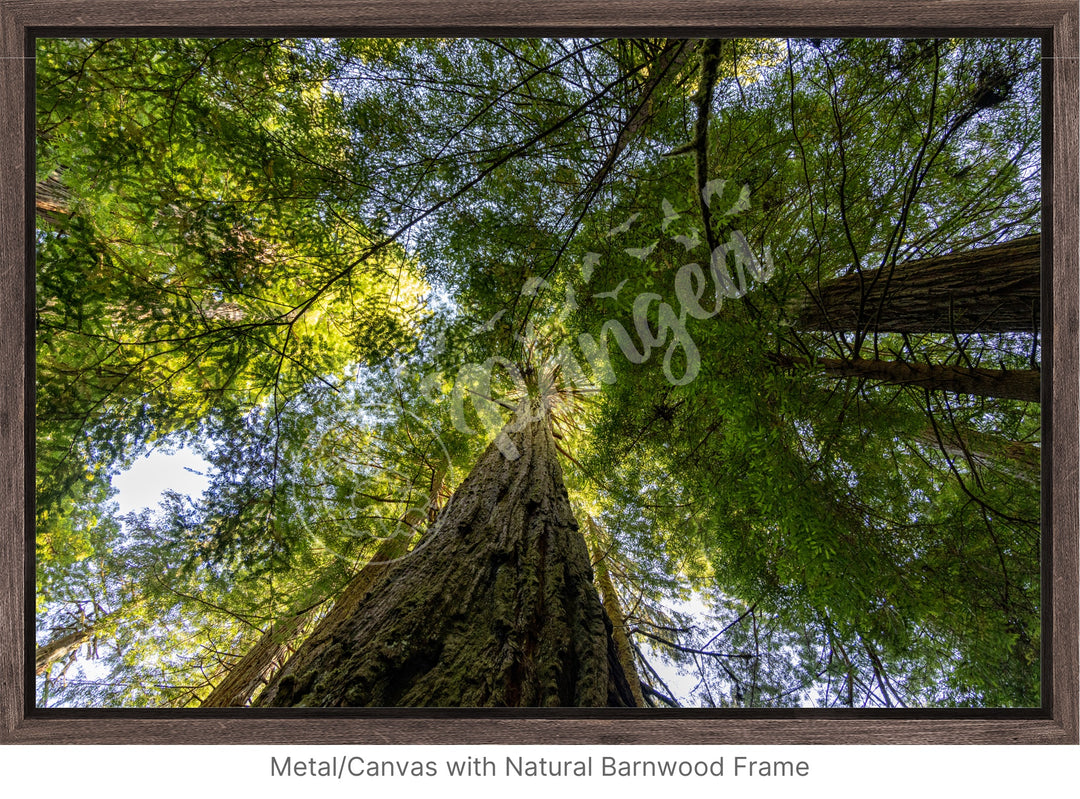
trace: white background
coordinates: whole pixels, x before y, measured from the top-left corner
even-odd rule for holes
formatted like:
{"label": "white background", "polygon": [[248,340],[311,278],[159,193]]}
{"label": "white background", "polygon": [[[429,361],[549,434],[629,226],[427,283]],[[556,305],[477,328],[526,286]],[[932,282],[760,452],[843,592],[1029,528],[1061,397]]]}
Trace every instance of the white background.
{"label": "white background", "polygon": [[[928,799],[951,796],[1014,799],[1046,793],[1070,796],[1080,782],[1080,747],[983,747],[965,746],[911,747],[803,746],[570,747],[424,746],[355,746],[320,747],[204,746],[176,747],[124,746],[0,747],[0,783],[10,797],[32,790],[85,799],[110,799],[151,796],[155,799],[215,799],[219,797],[287,797],[291,799],[346,797],[494,797],[517,799],[589,796],[599,799],[610,792],[620,799],[672,799],[672,791],[688,791],[684,799],[710,799],[714,797],[832,797]],[[507,756],[582,759],[592,755],[596,774],[603,754],[624,759],[726,760],[724,778],[544,778],[506,777],[468,778],[444,776],[446,759],[486,756],[498,762],[500,774]],[[360,756],[368,760],[436,760],[441,777],[369,778],[270,777],[270,755],[298,759]],[[737,778],[728,773],[737,754],[761,760],[807,760],[811,767],[805,778]]]}

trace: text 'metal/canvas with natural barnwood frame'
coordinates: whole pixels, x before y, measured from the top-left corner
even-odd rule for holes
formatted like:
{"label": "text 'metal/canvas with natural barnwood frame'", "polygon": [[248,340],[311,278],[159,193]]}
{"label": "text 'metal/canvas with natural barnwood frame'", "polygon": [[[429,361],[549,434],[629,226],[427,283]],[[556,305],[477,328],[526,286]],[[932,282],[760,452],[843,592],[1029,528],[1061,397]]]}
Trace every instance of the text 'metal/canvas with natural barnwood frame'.
{"label": "text 'metal/canvas with natural barnwood frame'", "polygon": [[515,8],[492,2],[379,11],[349,3],[248,5],[242,18],[218,2],[111,4],[3,1],[5,159],[2,192],[5,453],[3,731],[10,741],[47,741],[342,742],[361,735],[389,742],[590,742],[1077,742],[1077,14],[1067,3],[907,3],[879,9],[799,3]]}

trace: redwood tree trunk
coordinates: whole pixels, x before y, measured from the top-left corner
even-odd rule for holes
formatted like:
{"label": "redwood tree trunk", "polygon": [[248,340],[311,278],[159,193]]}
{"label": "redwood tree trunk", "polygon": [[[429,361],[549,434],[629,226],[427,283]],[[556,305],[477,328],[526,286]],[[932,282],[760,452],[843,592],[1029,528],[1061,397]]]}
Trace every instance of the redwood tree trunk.
{"label": "redwood tree trunk", "polygon": [[1040,237],[1036,235],[989,247],[904,263],[891,268],[848,275],[826,284],[805,300],[797,313],[795,327],[802,330],[867,331],[920,333],[937,332],[1034,332],[1040,328]]}
{"label": "redwood tree trunk", "polygon": [[996,435],[967,428],[957,431],[945,426],[936,430],[930,425],[916,437],[916,441],[936,447],[943,447],[951,457],[970,457],[976,461],[997,463],[1011,473],[1023,475],[1029,479],[1038,480],[1041,464],[1041,449],[1030,443],[1010,440]]}
{"label": "redwood tree trunk", "polygon": [[[898,361],[871,360],[858,358],[847,360],[828,358],[819,358],[812,362],[826,374],[845,377],[854,377],[900,385],[911,385],[929,390],[988,397],[1040,402],[1040,372],[1036,370],[1000,370]],[[784,366],[806,366],[812,363],[805,358],[774,355],[771,359]]]}
{"label": "redwood tree trunk", "polygon": [[[300,612],[272,626],[230,669],[228,673],[206,698],[200,703],[200,707],[230,707],[247,705],[260,687],[269,682],[287,655],[290,647],[299,637],[314,611],[309,609]],[[342,591],[324,622],[333,626],[355,611],[357,605],[379,580],[388,564],[406,555],[411,540],[407,535],[393,535],[383,541],[368,563],[353,577]],[[433,475],[427,508],[433,513],[437,511],[444,473],[437,470]],[[409,510],[402,519],[411,530],[418,529],[426,518],[417,510]]]}
{"label": "redwood tree trunk", "polygon": [[[606,613],[612,624],[612,640],[622,668],[637,706],[642,707],[647,706],[641,690],[641,682],[634,659],[634,652],[627,633],[625,620],[620,601],[603,554],[594,552],[593,564],[600,597]],[[598,543],[601,539],[599,528],[590,516],[586,520],[592,538],[594,549],[598,547]]]}
{"label": "redwood tree trunk", "polygon": [[35,200],[35,209],[38,216],[54,224],[69,214],[70,193],[61,180],[61,170],[57,170],[36,185]]}
{"label": "redwood tree trunk", "polygon": [[625,677],[629,685],[636,706],[647,707],[641,689],[641,683],[634,660],[634,653],[626,631],[626,626],[617,594],[606,565],[601,560],[596,567],[596,571],[602,603],[608,618],[612,624],[612,641]]}
{"label": "redwood tree trunk", "polygon": [[631,706],[635,703],[612,642],[611,627],[594,587],[588,552],[570,508],[548,420],[533,403],[531,413],[520,415],[503,431],[514,447],[490,445],[422,541],[408,556],[385,566],[376,584],[345,613],[333,614],[321,623],[255,702],[265,706]]}
{"label": "redwood tree trunk", "polygon": [[200,707],[234,707],[246,705],[258,689],[269,677],[275,668],[287,654],[289,644],[298,636],[299,632],[311,615],[309,611],[294,615],[272,625],[259,639],[229,670],[228,674],[217,684],[209,695],[200,703]]}

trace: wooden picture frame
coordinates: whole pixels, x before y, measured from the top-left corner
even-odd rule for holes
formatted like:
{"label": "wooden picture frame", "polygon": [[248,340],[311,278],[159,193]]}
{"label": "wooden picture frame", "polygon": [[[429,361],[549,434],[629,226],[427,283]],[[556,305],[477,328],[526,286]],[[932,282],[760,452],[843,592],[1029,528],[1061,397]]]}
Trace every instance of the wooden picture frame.
{"label": "wooden picture frame", "polygon": [[[0,475],[0,743],[401,744],[577,744],[1044,743],[1078,744],[1080,689],[1078,654],[1078,541],[1080,537],[1080,410],[1078,154],[1080,150],[1078,12],[1075,0],[897,0],[893,2],[837,3],[826,0],[694,0],[517,3],[506,0],[407,0],[389,5],[333,0],[312,4],[299,0],[171,0],[0,0],[0,170],[0,447],[5,467]],[[36,710],[32,677],[34,589],[32,507],[34,381],[33,312],[34,37],[86,35],[398,35],[407,34],[493,35],[521,33],[637,35],[644,32],[691,36],[781,35],[820,36],[965,35],[1042,37],[1044,48],[1042,283],[1043,311],[1043,612],[1042,708],[1030,710],[919,711],[803,710],[749,711],[610,711],[396,710],[327,712],[314,710]]]}

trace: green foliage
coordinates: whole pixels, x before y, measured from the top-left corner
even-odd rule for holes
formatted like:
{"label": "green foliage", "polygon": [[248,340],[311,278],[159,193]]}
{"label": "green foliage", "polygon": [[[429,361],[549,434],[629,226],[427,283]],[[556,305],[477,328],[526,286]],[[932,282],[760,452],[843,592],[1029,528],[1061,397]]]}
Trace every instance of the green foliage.
{"label": "green foliage", "polygon": [[[38,235],[37,462],[39,636],[96,622],[109,680],[64,683],[50,671],[50,702],[193,706],[272,621],[311,607],[322,611],[388,535],[415,538],[476,460],[516,384],[514,369],[556,364],[567,401],[555,414],[573,503],[604,532],[600,545],[640,654],[654,652],[695,676],[688,700],[708,706],[1035,705],[1039,702],[1039,472],[1039,409],[1029,403],[828,375],[817,358],[870,358],[1017,369],[1038,366],[1039,340],[1028,333],[888,333],[874,329],[805,331],[792,326],[793,308],[834,278],[1038,232],[1039,200],[1038,42],[1019,40],[739,40],[712,45],[670,40],[43,40],[38,59],[39,185],[62,185],[62,207],[41,211]],[[117,521],[109,503],[109,478],[153,445],[197,447],[210,464],[210,486],[201,498],[170,497],[158,513]],[[642,661],[642,679],[666,694],[660,675]],[[716,245],[729,246],[721,272],[709,269]]]}

